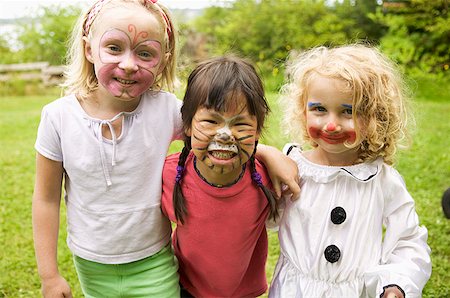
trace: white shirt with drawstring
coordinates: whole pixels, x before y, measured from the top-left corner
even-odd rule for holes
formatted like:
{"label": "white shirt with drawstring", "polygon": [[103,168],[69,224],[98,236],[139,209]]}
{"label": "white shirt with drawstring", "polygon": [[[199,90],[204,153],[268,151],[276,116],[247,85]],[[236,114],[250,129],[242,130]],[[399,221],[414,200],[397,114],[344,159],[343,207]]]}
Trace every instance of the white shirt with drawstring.
{"label": "white shirt with drawstring", "polygon": [[[180,138],[182,125],[180,112],[181,102],[173,94],[160,91],[150,91],[143,94],[140,103],[134,111],[120,113],[110,120],[95,119],[86,114],[74,95],[63,97],[45,106],[42,112],[35,148],[41,155],[52,160],[62,162],[64,173],[65,200],[67,208],[67,218],[68,230],[67,243],[73,254],[85,259],[106,264],[118,264],[131,262],[153,255],[169,243],[171,232],[170,222],[160,211],[162,167],[171,141]],[[112,127],[112,122],[123,115],[121,136],[116,136]],[[113,139],[106,139],[102,134],[102,125],[109,126]]]}

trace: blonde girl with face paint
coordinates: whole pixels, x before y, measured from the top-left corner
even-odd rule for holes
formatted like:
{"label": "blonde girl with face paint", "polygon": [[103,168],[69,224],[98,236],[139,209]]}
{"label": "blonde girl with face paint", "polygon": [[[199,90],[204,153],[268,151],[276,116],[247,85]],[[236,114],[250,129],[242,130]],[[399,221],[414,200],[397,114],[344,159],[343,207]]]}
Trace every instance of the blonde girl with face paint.
{"label": "blonde girl with face paint", "polygon": [[298,165],[302,186],[300,199],[294,202],[287,200],[279,227],[280,253],[268,297],[419,297],[431,273],[430,249],[427,243],[427,229],[420,226],[413,199],[408,192],[401,176],[392,166],[396,151],[408,139],[407,128],[412,119],[409,114],[404,84],[394,64],[374,48],[362,45],[349,45],[335,48],[318,47],[305,52],[292,59],[288,69],[290,81],[284,86],[282,102],[285,108],[285,122],[289,135],[309,149],[302,150],[298,145],[287,145],[284,150]]}
{"label": "blonde girl with face paint", "polygon": [[186,92],[181,110],[185,135],[183,152],[168,157],[164,166],[163,183],[162,210],[177,226],[173,234],[173,245],[179,264],[180,282],[182,286],[182,297],[255,297],[264,293],[267,289],[265,266],[268,251],[268,242],[265,224],[267,217],[277,215],[275,195],[271,191],[270,179],[264,167],[255,157],[256,148],[269,108],[265,99],[262,83],[253,66],[244,60],[233,56],[226,56],[206,61],[197,66],[189,77]]}
{"label": "blonde girl with face paint", "polygon": [[67,95],[44,107],[35,146],[37,153],[35,190],[33,200],[33,221],[35,248],[39,274],[42,282],[43,297],[72,297],[70,287],[57,268],[57,246],[61,192],[64,184],[64,197],[67,208],[67,243],[72,253],[83,293],[87,297],[179,297],[179,282],[176,263],[170,245],[171,228],[169,220],[160,212],[161,176],[164,159],[171,141],[181,136],[180,102],[172,93],[164,92],[162,88],[171,90],[174,81],[175,53],[175,31],[168,11],[155,0],[99,0],[82,15],[74,29],[69,52],[65,86]]}

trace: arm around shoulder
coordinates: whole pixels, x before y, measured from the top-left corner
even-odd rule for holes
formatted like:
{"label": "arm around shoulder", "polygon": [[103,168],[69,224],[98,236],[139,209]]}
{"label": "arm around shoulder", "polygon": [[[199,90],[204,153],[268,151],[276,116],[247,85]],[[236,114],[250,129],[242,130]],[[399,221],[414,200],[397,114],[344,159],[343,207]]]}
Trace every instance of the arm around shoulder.
{"label": "arm around shoulder", "polygon": [[299,178],[297,164],[291,159],[274,147],[262,144],[258,144],[256,155],[256,158],[262,162],[267,168],[274,190],[278,197],[282,196],[283,185],[286,185],[289,190],[292,194],[292,198],[297,198],[300,193]]}

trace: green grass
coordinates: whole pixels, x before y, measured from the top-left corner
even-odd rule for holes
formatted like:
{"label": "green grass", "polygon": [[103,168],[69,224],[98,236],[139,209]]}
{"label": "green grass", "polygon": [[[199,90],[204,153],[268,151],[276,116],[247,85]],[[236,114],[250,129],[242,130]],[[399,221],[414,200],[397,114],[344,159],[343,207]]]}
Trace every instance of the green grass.
{"label": "green grass", "polygon": [[[53,100],[56,96],[26,97],[6,97],[0,97],[0,244],[1,248],[0,257],[0,297],[40,297],[40,286],[35,263],[32,237],[31,216],[31,200],[34,183],[34,143],[42,106]],[[450,297],[450,289],[448,283],[450,276],[450,221],[443,216],[441,205],[441,197],[444,190],[450,186],[450,138],[449,134],[450,128],[450,93],[437,91],[434,83],[418,84],[420,98],[415,103],[415,112],[418,123],[413,145],[409,150],[400,153],[397,168],[403,176],[410,192],[415,199],[421,223],[427,227],[429,232],[429,244],[432,250],[433,274],[423,293],[423,297]],[[65,211],[63,206],[62,211],[58,256],[60,271],[70,283],[75,297],[82,297],[72,262],[71,255],[65,243]],[[280,135],[278,126],[281,113],[275,104],[276,93],[267,95],[271,102],[272,114],[266,125],[263,142],[280,148],[287,140]],[[267,273],[270,280],[279,252],[276,234],[270,231],[269,255]],[[180,143],[172,146],[172,151],[180,149]]]}

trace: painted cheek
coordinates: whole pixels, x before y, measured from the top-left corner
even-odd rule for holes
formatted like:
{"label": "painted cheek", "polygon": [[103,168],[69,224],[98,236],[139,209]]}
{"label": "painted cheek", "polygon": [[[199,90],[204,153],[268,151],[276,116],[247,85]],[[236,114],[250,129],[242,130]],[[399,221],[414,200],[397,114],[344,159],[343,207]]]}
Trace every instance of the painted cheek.
{"label": "painted cheek", "polygon": [[200,155],[204,155],[207,154],[207,148],[210,141],[210,139],[207,134],[206,134],[201,130],[199,130],[195,123],[192,129],[191,142],[191,146],[196,156],[201,159]]}
{"label": "painted cheek", "polygon": [[193,139],[192,138],[191,145],[192,149],[195,151],[202,151],[206,152],[208,146],[208,142],[204,142]]}
{"label": "painted cheek", "polygon": [[158,67],[162,59],[162,49],[161,45],[158,41],[150,40],[151,41],[146,41],[142,43],[142,45],[146,45],[150,50],[151,48],[152,55],[151,59],[143,61],[140,61],[139,66],[143,68],[149,69]]}
{"label": "painted cheek", "polygon": [[315,139],[319,138],[321,130],[321,129],[314,127],[309,127],[308,130],[309,134],[311,138]]}
{"label": "painted cheek", "polygon": [[137,81],[137,83],[130,88],[129,91],[130,96],[135,97],[139,96],[146,91],[154,84],[155,78],[154,74],[151,72],[146,70],[140,69],[136,74],[132,75],[132,79]]}
{"label": "painted cheek", "polygon": [[356,139],[356,132],[354,131],[349,131],[345,134],[347,134],[347,139],[349,143],[353,143]]}
{"label": "painted cheek", "polygon": [[[140,70],[129,78],[126,73],[121,70],[117,68],[115,64],[108,64],[101,67],[100,68],[97,73],[98,80],[101,85],[110,92],[113,96],[118,97],[122,96],[125,93],[134,98],[139,96],[149,89],[153,85],[154,81],[154,77],[153,73],[146,70]],[[134,80],[135,83],[125,86],[119,83],[114,77],[118,77],[125,80]]]}
{"label": "painted cheek", "polygon": [[115,82],[114,77],[114,70],[115,66],[110,64],[109,65],[105,65],[101,67],[100,68],[97,72],[97,77],[100,84],[104,87],[112,94],[115,96],[119,96],[122,92],[122,91],[119,85]]}

